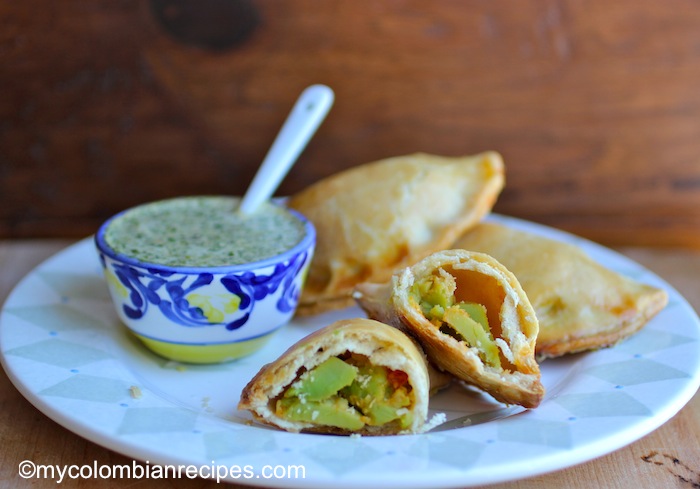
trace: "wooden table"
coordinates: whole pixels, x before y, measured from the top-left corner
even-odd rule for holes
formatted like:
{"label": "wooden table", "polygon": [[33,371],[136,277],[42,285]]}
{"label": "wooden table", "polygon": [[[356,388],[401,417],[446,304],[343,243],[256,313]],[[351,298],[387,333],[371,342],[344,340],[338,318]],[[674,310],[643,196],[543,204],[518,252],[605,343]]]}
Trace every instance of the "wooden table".
{"label": "wooden table", "polygon": [[[603,487],[610,489],[669,488],[700,488],[700,394],[696,394],[687,406],[660,428],[631,445],[595,460],[562,471],[491,487],[514,489],[580,488]],[[32,460],[37,463],[66,465],[119,464],[132,463],[131,459],[90,442],[63,428],[41,413],[22,397],[2,371],[0,375],[0,439],[3,443],[0,452],[0,487],[58,487],[53,480],[22,480],[18,474],[18,464],[24,460]],[[642,264],[665,279],[686,297],[696,310],[700,309],[700,252],[680,249],[658,249],[627,247],[618,250]],[[0,241],[0,302],[4,303],[7,296],[17,282],[43,260],[69,244],[67,240],[23,240],[19,241]],[[216,482],[199,479],[192,479],[162,480],[147,479],[127,481],[125,485],[134,488],[216,488]],[[113,487],[118,481],[92,479],[64,482],[61,487],[79,487],[102,488]]]}

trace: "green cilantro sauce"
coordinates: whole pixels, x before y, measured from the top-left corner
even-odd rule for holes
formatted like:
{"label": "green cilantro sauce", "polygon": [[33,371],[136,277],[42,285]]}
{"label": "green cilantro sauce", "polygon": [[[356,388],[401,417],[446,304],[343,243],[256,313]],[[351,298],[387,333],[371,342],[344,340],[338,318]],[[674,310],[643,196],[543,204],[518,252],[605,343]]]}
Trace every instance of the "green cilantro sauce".
{"label": "green cilantro sauce", "polygon": [[240,202],[239,198],[218,196],[184,197],[149,203],[127,211],[109,224],[104,236],[106,243],[116,252],[146,262],[170,266],[205,267],[241,264],[258,261],[277,255],[292,248],[301,241],[305,234],[304,223],[283,209],[270,203],[263,203],[255,213],[248,216],[241,216],[236,211]]}

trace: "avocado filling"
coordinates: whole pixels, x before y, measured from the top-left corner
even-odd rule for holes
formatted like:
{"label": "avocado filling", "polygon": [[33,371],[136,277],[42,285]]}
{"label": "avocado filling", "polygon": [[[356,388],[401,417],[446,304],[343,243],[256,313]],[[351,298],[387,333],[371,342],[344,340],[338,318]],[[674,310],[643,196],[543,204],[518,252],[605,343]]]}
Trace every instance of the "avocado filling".
{"label": "avocado filling", "polygon": [[438,273],[415,282],[411,291],[412,296],[426,318],[444,333],[464,342],[469,346],[477,348],[481,359],[488,365],[501,369],[501,363],[499,351],[490,328],[485,306],[479,303],[464,301],[457,301],[455,297],[456,281],[454,277],[441,268]]}
{"label": "avocado filling", "polygon": [[275,409],[278,416],[294,421],[298,421],[356,431],[366,426],[381,426],[395,421],[401,429],[406,429],[412,424],[412,417],[407,407],[411,404],[409,377],[403,372],[371,364],[366,356],[350,353],[339,357],[331,357],[312,369],[303,373],[275,402]]}

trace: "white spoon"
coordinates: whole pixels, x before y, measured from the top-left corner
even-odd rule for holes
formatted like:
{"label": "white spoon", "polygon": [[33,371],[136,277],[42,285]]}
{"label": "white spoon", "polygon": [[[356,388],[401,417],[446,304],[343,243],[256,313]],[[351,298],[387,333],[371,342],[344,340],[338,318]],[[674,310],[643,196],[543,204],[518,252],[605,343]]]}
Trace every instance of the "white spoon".
{"label": "white spoon", "polygon": [[254,213],[260,204],[270,199],[281,182],[325,117],[334,102],[334,93],[329,87],[322,85],[311,85],[303,91],[296,102],[269,150],[246,192],[238,209],[239,214],[248,215]]}

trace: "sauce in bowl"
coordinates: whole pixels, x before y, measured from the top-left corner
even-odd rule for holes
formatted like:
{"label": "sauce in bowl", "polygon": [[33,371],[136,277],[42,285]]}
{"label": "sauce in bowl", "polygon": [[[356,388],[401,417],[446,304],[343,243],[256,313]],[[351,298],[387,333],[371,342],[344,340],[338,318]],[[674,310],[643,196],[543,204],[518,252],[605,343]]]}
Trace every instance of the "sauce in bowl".
{"label": "sauce in bowl", "polygon": [[143,262],[175,267],[211,267],[235,265],[257,262],[280,254],[292,248],[302,240],[306,231],[302,221],[282,207],[271,203],[263,203],[255,213],[243,217],[237,211],[241,198],[222,196],[197,196],[193,197],[181,197],[148,203],[128,210],[113,219],[105,231],[104,238],[107,245],[115,252]]}

